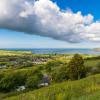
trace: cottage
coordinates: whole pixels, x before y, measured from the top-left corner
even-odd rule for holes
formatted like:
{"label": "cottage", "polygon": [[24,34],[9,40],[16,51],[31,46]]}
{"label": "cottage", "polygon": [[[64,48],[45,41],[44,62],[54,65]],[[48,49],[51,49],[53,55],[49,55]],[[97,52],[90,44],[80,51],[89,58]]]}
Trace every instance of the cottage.
{"label": "cottage", "polygon": [[22,91],[26,89],[26,87],[24,86],[20,86],[15,90],[20,91]]}
{"label": "cottage", "polygon": [[5,65],[0,65],[0,68],[4,68],[4,69],[8,67]]}
{"label": "cottage", "polygon": [[46,74],[44,74],[42,81],[41,85],[40,83],[39,86],[40,87],[48,86],[50,83],[50,77]]}

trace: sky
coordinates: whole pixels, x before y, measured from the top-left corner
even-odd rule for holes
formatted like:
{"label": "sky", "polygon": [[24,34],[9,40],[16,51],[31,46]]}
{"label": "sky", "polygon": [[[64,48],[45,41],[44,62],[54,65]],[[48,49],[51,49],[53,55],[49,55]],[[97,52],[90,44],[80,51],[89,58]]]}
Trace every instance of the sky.
{"label": "sky", "polygon": [[5,0],[0,0],[0,48],[95,48],[100,47],[100,20],[100,5],[99,7],[100,1],[98,0],[51,0],[53,1],[47,0],[41,0],[37,1],[31,0],[9,0],[11,1]]}

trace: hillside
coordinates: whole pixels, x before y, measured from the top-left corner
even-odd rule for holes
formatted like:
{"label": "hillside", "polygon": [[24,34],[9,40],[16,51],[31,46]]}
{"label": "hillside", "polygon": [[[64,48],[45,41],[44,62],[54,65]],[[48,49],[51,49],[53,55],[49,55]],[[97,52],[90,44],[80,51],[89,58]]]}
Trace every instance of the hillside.
{"label": "hillside", "polygon": [[92,76],[76,81],[67,81],[59,84],[55,84],[48,87],[42,88],[34,91],[28,92],[13,96],[2,99],[5,100],[100,100],[100,74]]}
{"label": "hillside", "polygon": [[[23,52],[19,51],[5,51],[1,50],[0,53],[0,68],[1,66],[0,75],[0,100],[99,100],[100,96],[99,94],[100,92],[100,56],[98,55],[84,55],[76,54],[74,55],[70,54],[68,55],[64,54],[48,55],[44,55],[32,54],[32,53],[28,51]],[[43,87],[41,88],[40,84],[44,84],[42,83],[48,83],[49,87]],[[20,90],[19,91],[20,87],[24,87],[24,90]],[[47,62],[45,63],[35,63],[33,62]],[[75,81],[69,81],[71,80],[77,80]],[[74,73],[73,71],[74,68]],[[88,78],[83,78],[86,77]]]}

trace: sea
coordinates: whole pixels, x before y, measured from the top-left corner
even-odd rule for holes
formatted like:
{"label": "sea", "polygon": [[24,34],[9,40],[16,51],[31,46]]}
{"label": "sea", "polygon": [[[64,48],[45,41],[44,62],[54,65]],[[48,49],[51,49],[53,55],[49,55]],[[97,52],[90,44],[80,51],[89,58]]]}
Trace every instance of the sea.
{"label": "sea", "polygon": [[22,48],[24,49],[20,48],[3,48],[3,50],[10,50],[14,51],[12,50],[16,51],[14,50],[19,51],[30,51],[34,54],[77,54],[75,53],[84,54],[100,54],[100,51],[97,51],[93,49],[88,48],[90,49],[84,48]]}

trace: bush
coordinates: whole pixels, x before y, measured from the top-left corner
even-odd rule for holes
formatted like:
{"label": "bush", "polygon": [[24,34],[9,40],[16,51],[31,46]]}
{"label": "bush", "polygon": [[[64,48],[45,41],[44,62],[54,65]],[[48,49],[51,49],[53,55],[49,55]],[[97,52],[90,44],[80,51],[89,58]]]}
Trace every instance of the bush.
{"label": "bush", "polygon": [[63,66],[60,68],[58,69],[60,70],[57,70],[52,73],[52,77],[53,81],[57,82],[61,82],[68,79],[67,67]]}
{"label": "bush", "polygon": [[63,65],[63,62],[59,60],[53,60],[49,61],[46,65],[46,68],[48,72],[51,72],[54,67],[57,67],[61,65],[62,63]]}
{"label": "bush", "polygon": [[31,88],[35,89],[39,87],[38,86],[40,83],[42,79],[42,78],[37,75],[29,77],[28,78],[26,82],[26,86],[31,89]]}
{"label": "bush", "polygon": [[2,77],[2,80],[0,82],[0,91],[7,92],[8,92],[13,89],[15,84],[14,85],[14,80],[11,79],[13,78],[6,75],[3,79]]}
{"label": "bush", "polygon": [[100,73],[100,62],[98,62],[96,66]]}
{"label": "bush", "polygon": [[100,73],[100,62],[98,62],[94,67],[92,66],[86,66],[86,70],[87,76],[91,75],[98,74]]}
{"label": "bush", "polygon": [[92,75],[97,74],[99,74],[100,72],[100,70],[96,67],[92,67],[91,72]]}
{"label": "bush", "polygon": [[86,76],[88,76],[92,75],[91,71],[92,73],[92,67],[90,66],[86,66],[85,70],[86,68]]}
{"label": "bush", "polygon": [[17,86],[24,85],[25,84],[26,76],[25,74],[18,71],[16,72],[7,72],[1,80],[0,83],[0,91],[8,92],[15,89]]}
{"label": "bush", "polygon": [[0,80],[4,77],[4,73],[1,72],[0,75]]}
{"label": "bush", "polygon": [[[29,82],[27,83],[31,83],[31,80],[32,78],[30,78],[34,76],[33,82],[34,80],[34,82],[33,86],[34,85],[35,87],[34,83],[35,84],[36,84],[37,80],[41,80],[40,79],[42,76],[41,72],[40,72],[37,70],[32,70],[34,69],[28,70],[29,69],[25,70],[24,69],[22,70],[23,69],[19,70],[13,71],[15,70],[11,71],[8,71],[4,73],[0,74],[0,80],[1,78],[0,83],[0,92],[8,92],[14,90],[19,86],[27,85],[26,84],[28,80]],[[31,85],[28,86],[31,87]]]}

